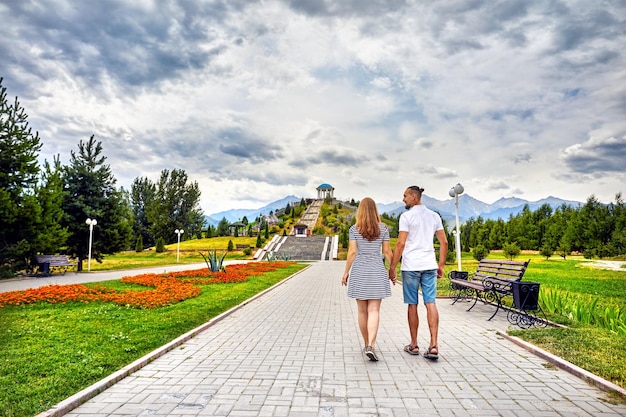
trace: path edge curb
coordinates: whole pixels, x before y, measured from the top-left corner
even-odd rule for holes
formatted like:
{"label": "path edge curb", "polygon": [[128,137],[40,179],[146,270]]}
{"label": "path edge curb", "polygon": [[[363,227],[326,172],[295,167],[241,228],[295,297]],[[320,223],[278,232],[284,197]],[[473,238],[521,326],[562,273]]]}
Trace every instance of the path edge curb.
{"label": "path edge curb", "polygon": [[194,337],[235,312],[241,308],[287,282],[304,271],[311,267],[310,262],[307,266],[268,288],[206,322],[147,354],[119,370],[60,402],[55,405],[51,408],[36,415],[35,417],[60,417],[78,407],[123,379],[147,365],[156,359],[160,357]]}
{"label": "path edge curb", "polygon": [[533,354],[545,360],[559,368],[571,374],[604,391],[615,394],[626,400],[626,389],[619,386],[569,362],[540,348],[517,337],[509,335],[498,330],[496,333],[500,336],[523,348]]}

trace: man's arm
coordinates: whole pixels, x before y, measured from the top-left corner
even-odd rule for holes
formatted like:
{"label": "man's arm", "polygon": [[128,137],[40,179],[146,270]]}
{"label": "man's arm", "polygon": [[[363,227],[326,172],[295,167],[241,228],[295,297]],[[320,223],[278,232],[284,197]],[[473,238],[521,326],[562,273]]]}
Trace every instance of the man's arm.
{"label": "man's arm", "polygon": [[444,229],[436,230],[436,236],[438,240],[440,245],[439,252],[438,268],[437,277],[439,278],[443,277],[448,248],[448,243]]}

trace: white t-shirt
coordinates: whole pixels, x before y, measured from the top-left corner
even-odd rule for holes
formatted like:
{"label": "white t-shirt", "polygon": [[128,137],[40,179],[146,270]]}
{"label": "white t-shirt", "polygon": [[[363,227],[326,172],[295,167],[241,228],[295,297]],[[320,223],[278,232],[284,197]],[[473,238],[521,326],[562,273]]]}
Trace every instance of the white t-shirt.
{"label": "white t-shirt", "polygon": [[401,214],[399,222],[399,232],[409,232],[402,255],[401,271],[420,271],[436,269],[438,266],[434,249],[434,238],[436,231],[443,230],[443,226],[441,218],[437,213],[429,209],[423,205],[416,205],[406,212]]}

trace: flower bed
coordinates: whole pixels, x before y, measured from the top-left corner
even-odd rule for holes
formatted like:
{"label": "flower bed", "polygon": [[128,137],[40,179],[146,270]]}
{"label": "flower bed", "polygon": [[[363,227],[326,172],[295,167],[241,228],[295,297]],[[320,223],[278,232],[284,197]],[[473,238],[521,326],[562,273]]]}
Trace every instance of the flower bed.
{"label": "flower bed", "polygon": [[173,304],[200,295],[201,289],[197,286],[224,283],[236,283],[246,281],[248,277],[258,275],[291,265],[294,262],[270,262],[260,263],[251,263],[231,265],[225,271],[217,272],[211,272],[207,268],[189,271],[172,272],[161,274],[145,274],[123,277],[119,282],[144,286],[152,288],[147,290],[129,290],[117,291],[99,286],[90,287],[82,284],[52,285],[20,291],[0,293],[0,306],[33,304],[39,302],[56,303],[79,302],[83,303],[100,302],[112,302],[120,305],[137,308],[157,308]]}

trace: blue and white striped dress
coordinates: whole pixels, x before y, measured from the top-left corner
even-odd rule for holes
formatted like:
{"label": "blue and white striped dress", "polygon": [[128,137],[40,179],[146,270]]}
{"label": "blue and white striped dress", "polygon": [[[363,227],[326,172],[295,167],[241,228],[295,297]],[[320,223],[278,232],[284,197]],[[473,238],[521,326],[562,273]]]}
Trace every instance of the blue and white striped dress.
{"label": "blue and white striped dress", "polygon": [[390,281],[384,263],[384,257],[382,253],[382,243],[390,239],[389,232],[385,225],[380,224],[380,234],[378,238],[372,241],[365,240],[357,230],[356,225],[351,226],[349,230],[349,240],[357,242],[357,253],[350,270],[348,282],[348,297],[361,300],[380,299],[391,296]]}

